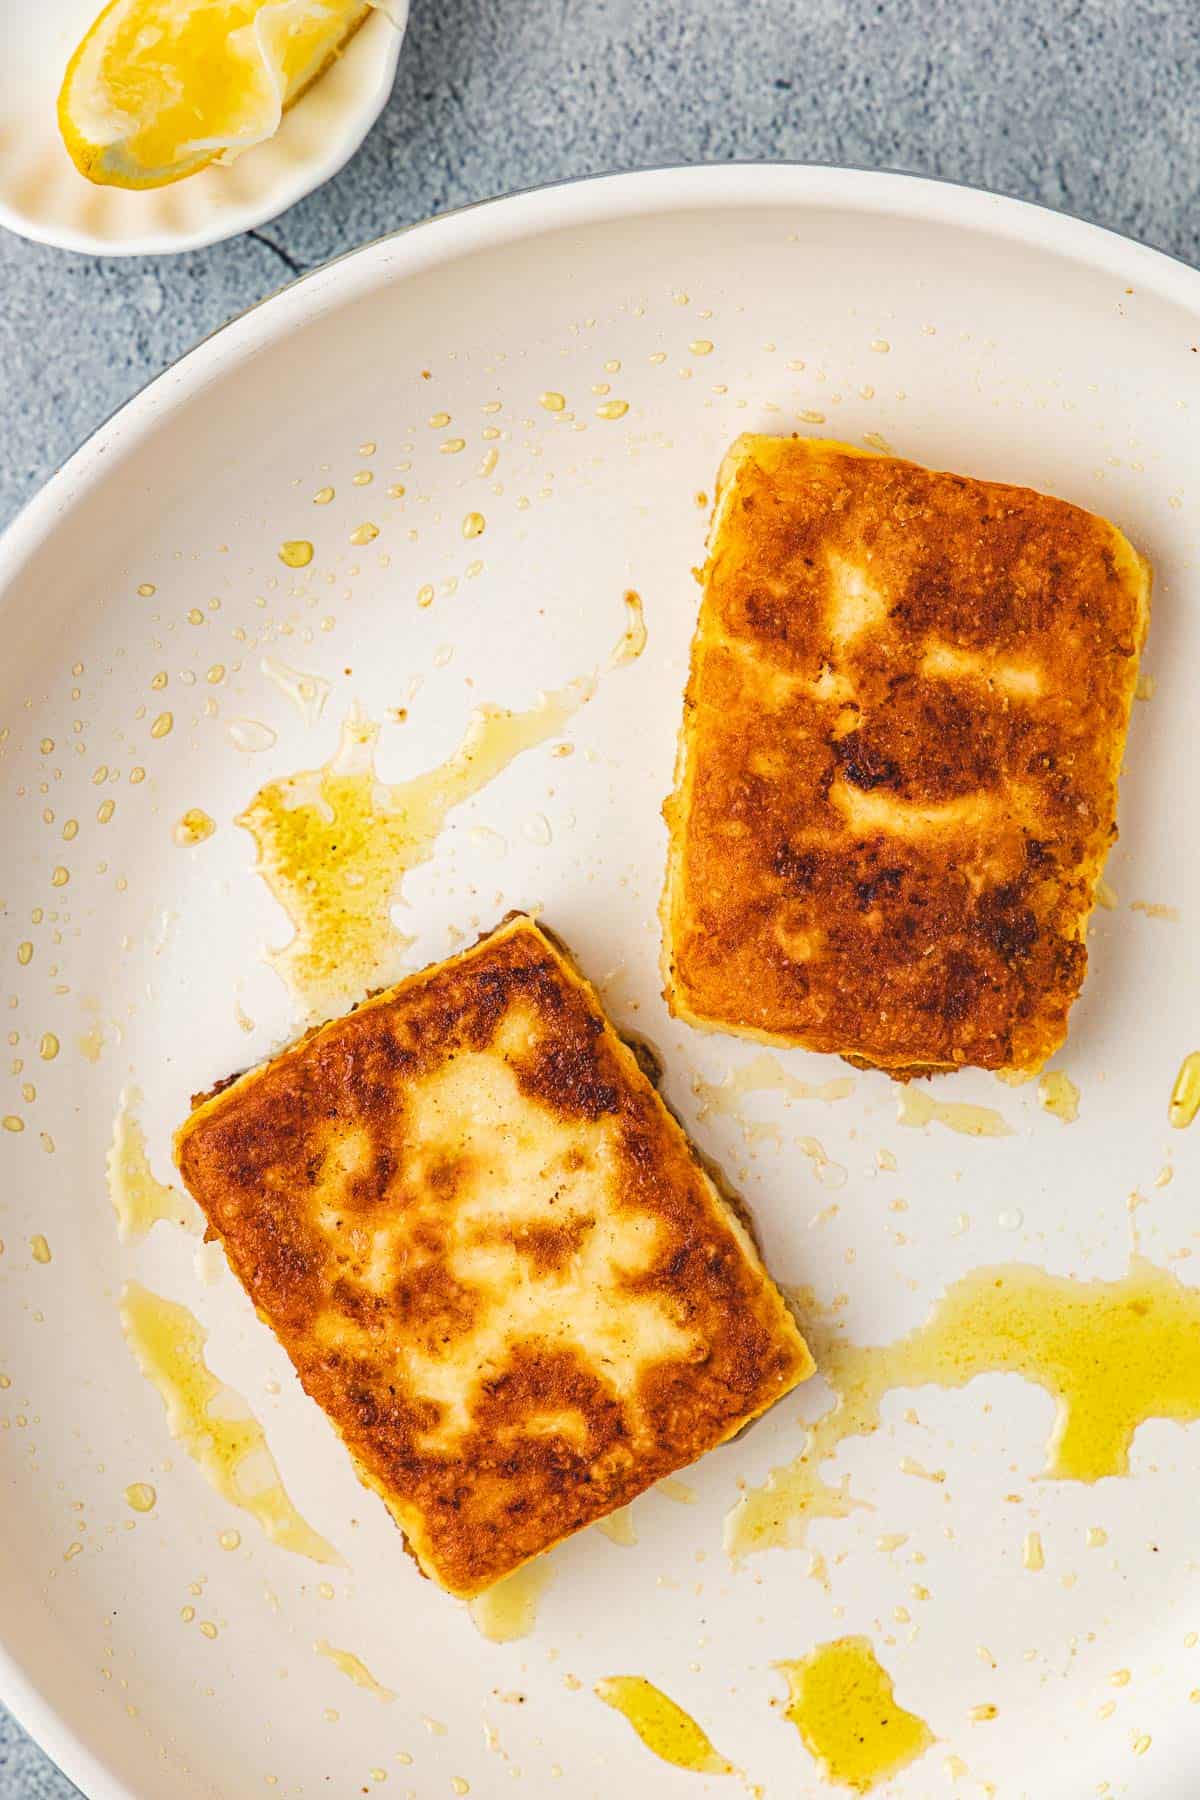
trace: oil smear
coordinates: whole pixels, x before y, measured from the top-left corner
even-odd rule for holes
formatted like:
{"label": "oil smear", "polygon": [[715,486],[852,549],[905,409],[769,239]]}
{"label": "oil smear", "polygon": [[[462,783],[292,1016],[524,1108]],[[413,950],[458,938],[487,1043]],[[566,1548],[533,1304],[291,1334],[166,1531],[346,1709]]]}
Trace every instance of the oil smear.
{"label": "oil smear", "polygon": [[534,1628],[538,1601],[551,1580],[553,1569],[545,1556],[528,1562],[475,1597],[468,1604],[470,1618],[482,1636],[492,1642],[506,1643],[528,1636]]}
{"label": "oil smear", "polygon": [[340,1555],[300,1516],[285,1490],[261,1426],[240,1395],[220,1381],[208,1367],[203,1354],[207,1333],[187,1307],[167,1300],[133,1281],[123,1288],[120,1305],[121,1326],[141,1371],[156,1389],[166,1406],[169,1431],[185,1448],[221,1496],[253,1516],[273,1543],[321,1563],[341,1563]]}
{"label": "oil smear", "polygon": [[295,706],[306,725],[312,726],[319,720],[331,690],[331,684],[326,678],[296,669],[276,658],[263,656],[260,662],[260,670]]}
{"label": "oil smear", "polygon": [[720,1083],[708,1083],[697,1077],[691,1085],[701,1104],[697,1117],[701,1122],[712,1114],[738,1114],[740,1101],[746,1094],[769,1091],[780,1092],[790,1099],[834,1102],[853,1095],[855,1085],[852,1078],[842,1077],[819,1083],[806,1082],[790,1074],[773,1054],[763,1051],[735,1069],[730,1069]]}
{"label": "oil smear", "polygon": [[398,975],[403,953],[413,940],[399,931],[391,918],[407,872],[428,860],[449,812],[473,796],[523,752],[561,734],[572,716],[593,694],[596,680],[587,676],[541,696],[536,705],[520,713],[485,704],[472,715],[461,744],[442,765],[395,785],[380,782],[373,761],[380,728],[355,705],[343,726],[340,745],[328,764],[263,786],[237,821],[252,834],[258,851],[257,870],[294,925],[294,936],[285,947],[269,953],[269,962],[315,1014],[332,1013]]}
{"label": "oil smear", "polygon": [[1179,1129],[1185,1129],[1191,1125],[1200,1111],[1200,1051],[1194,1051],[1184,1058],[1177,1075],[1170,1098],[1168,1115],[1170,1126]]}
{"label": "oil smear", "polygon": [[616,1510],[605,1517],[597,1521],[596,1528],[613,1543],[621,1547],[635,1547],[638,1541],[631,1503]]}
{"label": "oil smear", "polygon": [[1042,1109],[1066,1123],[1074,1122],[1078,1117],[1079,1088],[1063,1070],[1053,1070],[1042,1073],[1038,1083],[1038,1098]]}
{"label": "oil smear", "polygon": [[961,1102],[937,1100],[926,1088],[910,1083],[902,1088],[898,1098],[897,1117],[900,1124],[916,1127],[936,1123],[960,1134],[975,1137],[997,1137],[1011,1134],[1012,1129],[1000,1113],[991,1107]]}
{"label": "oil smear", "polygon": [[314,1650],[329,1660],[357,1686],[370,1693],[382,1702],[391,1703],[396,1697],[395,1692],[378,1682],[364,1662],[350,1651],[336,1647],[327,1640],[321,1639],[314,1642]]}
{"label": "oil smear", "polygon": [[123,1090],[113,1125],[113,1134],[107,1157],[108,1191],[116,1218],[121,1243],[134,1243],[145,1237],[155,1223],[165,1219],[194,1234],[200,1227],[186,1196],[177,1188],[159,1182],[150,1165],[145,1134],[136,1112],[143,1099],[140,1089],[131,1085]]}
{"label": "oil smear", "polygon": [[630,1675],[618,1675],[602,1679],[594,1687],[597,1697],[625,1717],[645,1746],[662,1760],[689,1771],[711,1775],[735,1774],[734,1766],[717,1751],[701,1727],[677,1704],[644,1677]]}
{"label": "oil smear", "polygon": [[784,1711],[827,1780],[864,1794],[920,1757],[936,1741],[926,1721],[897,1704],[891,1677],[879,1662],[868,1638],[848,1636],[819,1646],[802,1659],[777,1663],[788,1683],[789,1695]]}
{"label": "oil smear", "polygon": [[626,611],[626,623],[624,631],[614,648],[610,666],[617,667],[632,663],[643,653],[647,640],[647,633],[642,599],[635,590],[625,590],[623,598]]}
{"label": "oil smear", "polygon": [[958,1390],[983,1373],[1013,1373],[1042,1388],[1057,1401],[1057,1418],[1046,1450],[1044,1476],[1086,1482],[1128,1473],[1129,1448],[1138,1425],[1153,1417],[1185,1423],[1200,1419],[1200,1293],[1141,1257],[1132,1258],[1128,1274],[1116,1281],[1079,1281],[1020,1264],[985,1267],[967,1274],[949,1288],[925,1324],[889,1345],[856,1347],[839,1338],[817,1317],[804,1324],[819,1370],[833,1389],[836,1404],[810,1427],[805,1447],[793,1462],[772,1471],[763,1485],[745,1493],[726,1518],[725,1547],[735,1560],[769,1548],[802,1545],[811,1519],[845,1516],[860,1503],[850,1494],[847,1476],[835,1487],[821,1473],[842,1442],[877,1431],[885,1394],[926,1385]]}

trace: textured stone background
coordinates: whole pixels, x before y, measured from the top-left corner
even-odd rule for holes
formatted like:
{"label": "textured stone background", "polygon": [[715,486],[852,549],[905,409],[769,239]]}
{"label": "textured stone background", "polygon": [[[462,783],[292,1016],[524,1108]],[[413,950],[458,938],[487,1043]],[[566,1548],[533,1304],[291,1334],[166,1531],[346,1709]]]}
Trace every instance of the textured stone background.
{"label": "textured stone background", "polygon": [[[1067,209],[1200,263],[1200,8],[1175,0],[980,0],[969,6],[934,0],[685,0],[416,0],[390,108],[354,161],[332,183],[256,234],[176,259],[98,260],[41,248],[0,233],[1,524],[99,421],[200,337],[274,288],[336,253],[449,206],[557,178],[658,164],[760,158],[908,169],[990,188]],[[57,1800],[73,1791],[0,1711],[0,1800]]]}

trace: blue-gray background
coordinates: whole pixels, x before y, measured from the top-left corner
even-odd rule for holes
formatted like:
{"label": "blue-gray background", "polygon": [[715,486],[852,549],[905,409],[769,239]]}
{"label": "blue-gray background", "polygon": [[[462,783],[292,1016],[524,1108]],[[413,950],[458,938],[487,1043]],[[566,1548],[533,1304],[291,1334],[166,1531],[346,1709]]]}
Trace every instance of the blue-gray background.
{"label": "blue-gray background", "polygon": [[[95,259],[58,252],[0,234],[0,524],[132,392],[209,331],[285,281],[346,249],[450,206],[552,179],[655,164],[758,158],[901,168],[992,188],[1077,213],[1200,263],[1200,10],[1189,0],[959,0],[643,0],[415,0],[395,91],[386,113],[356,158],[333,182],[260,231],[201,252],[168,259]],[[74,1792],[0,1710],[0,1800],[56,1800]]]}

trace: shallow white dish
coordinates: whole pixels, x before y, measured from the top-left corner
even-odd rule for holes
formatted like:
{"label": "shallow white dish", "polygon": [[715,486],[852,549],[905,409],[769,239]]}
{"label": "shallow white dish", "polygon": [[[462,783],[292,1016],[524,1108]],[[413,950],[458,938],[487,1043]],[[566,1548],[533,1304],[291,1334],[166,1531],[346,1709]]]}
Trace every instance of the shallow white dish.
{"label": "shallow white dish", "polygon": [[[629,586],[642,594],[650,639],[640,660],[609,672],[569,728],[573,757],[532,749],[451,818],[433,859],[405,882],[414,964],[519,904],[538,904],[600,982],[617,1021],[646,1033],[665,1055],[667,1095],[746,1193],[777,1277],[844,1302],[855,1339],[884,1342],[918,1321],[948,1281],[981,1264],[1020,1259],[1087,1276],[1120,1274],[1129,1255],[1131,1191],[1143,1250],[1161,1264],[1192,1249],[1200,1131],[1170,1132],[1166,1097],[1196,1028],[1195,916],[1200,850],[1189,816],[1199,644],[1194,453],[1200,275],[1098,230],[1012,202],[899,176],[737,166],[612,178],[518,197],[433,222],[312,275],[202,344],[91,439],[0,542],[6,656],[0,671],[6,1063],[0,1109],[26,1126],[0,1136],[0,1480],[0,1693],[93,1798],[369,1791],[383,1769],[388,1793],[683,1794],[717,1786],[658,1763],[590,1689],[599,1676],[630,1671],[659,1682],[771,1796],[824,1792],[790,1724],[773,1662],[861,1630],[942,1742],[886,1791],[1076,1799],[1106,1783],[1141,1800],[1197,1787],[1200,1584],[1193,1559],[1200,1428],[1142,1427],[1130,1478],[1089,1487],[1036,1481],[1052,1410],[1039,1390],[996,1376],[953,1394],[892,1395],[881,1434],[847,1446],[838,1465],[875,1509],[814,1527],[832,1587],[809,1580],[805,1553],[774,1551],[730,1569],[720,1525],[739,1488],[799,1451],[816,1387],[689,1472],[694,1506],[655,1493],[636,1504],[636,1548],[587,1532],[560,1550],[533,1636],[505,1647],[480,1641],[464,1610],[424,1583],[230,1276],[198,1282],[194,1239],[163,1223],[137,1248],[117,1245],[103,1168],[120,1089],[136,1081],[158,1174],[192,1091],[266,1053],[297,1025],[294,1005],[260,951],[288,934],[233,817],[267,778],[323,763],[353,699],[383,720],[383,774],[418,773],[450,751],[479,700],[516,705],[608,660]],[[1083,1093],[1073,1126],[977,1072],[955,1078],[953,1097],[997,1106],[1015,1133],[992,1142],[898,1125],[894,1087],[864,1074],[842,1104],[745,1102],[783,1135],[747,1145],[733,1115],[701,1119],[691,1084],[747,1062],[751,1047],[674,1026],[658,998],[656,916],[668,789],[706,516],[696,502],[736,432],[797,428],[879,436],[916,460],[1038,485],[1114,516],[1157,565],[1152,702],[1136,708],[1111,877],[1122,907],[1099,915],[1064,1063]],[[130,1275],[190,1305],[209,1327],[212,1365],[255,1405],[295,1501],[351,1565],[333,1575],[274,1547],[217,1496],[166,1431],[163,1409],[123,1346],[114,1301]],[[323,716],[309,724],[260,667],[264,654],[331,682]],[[312,1651],[318,1638],[353,1650],[398,1697],[384,1706]],[[171,828],[198,805],[219,827],[198,849],[177,848]],[[847,1179],[831,1193],[795,1142],[814,1134]],[[237,749],[228,726],[249,718],[275,734],[264,752]],[[317,546],[308,569],[285,570],[276,551],[292,538]],[[131,1513],[122,1495],[137,1480],[157,1487],[154,1513]],[[947,1471],[937,1485],[900,1472],[905,1456]],[[824,1078],[845,1068],[796,1054],[791,1070]],[[1045,1569],[1022,1567],[1022,1540],[1038,1531]],[[1129,909],[1135,899],[1178,907],[1178,923]]]}
{"label": "shallow white dish", "polygon": [[111,255],[151,255],[196,249],[262,225],[333,176],[358,148],[385,105],[392,87],[408,10],[407,0],[389,0],[389,16],[369,17],[336,62],[285,117],[276,136],[224,167],[215,165],[168,187],[138,192],[95,186],[77,172],[59,134],[56,112],[58,94],[68,59],[100,8],[100,0],[41,0],[41,4],[4,7],[0,16],[0,225],[29,238],[74,251]]}

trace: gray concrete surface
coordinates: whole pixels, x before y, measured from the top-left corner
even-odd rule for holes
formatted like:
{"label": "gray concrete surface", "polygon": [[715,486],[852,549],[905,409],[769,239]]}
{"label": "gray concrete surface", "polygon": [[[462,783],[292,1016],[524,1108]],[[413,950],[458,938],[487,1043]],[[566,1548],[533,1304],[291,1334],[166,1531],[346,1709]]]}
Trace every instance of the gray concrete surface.
{"label": "gray concrete surface", "polygon": [[[665,163],[757,158],[901,168],[971,183],[1065,208],[1200,263],[1200,10],[1184,0],[1024,0],[796,0],[423,0],[416,0],[390,108],[356,158],[332,183],[259,232],[202,252],[161,260],[92,259],[41,248],[0,233],[0,522],[5,521],[79,442],[142,383],[213,328],[283,282],[345,249],[449,206],[555,178]],[[0,1711],[0,1800],[57,1800],[73,1791]]]}

